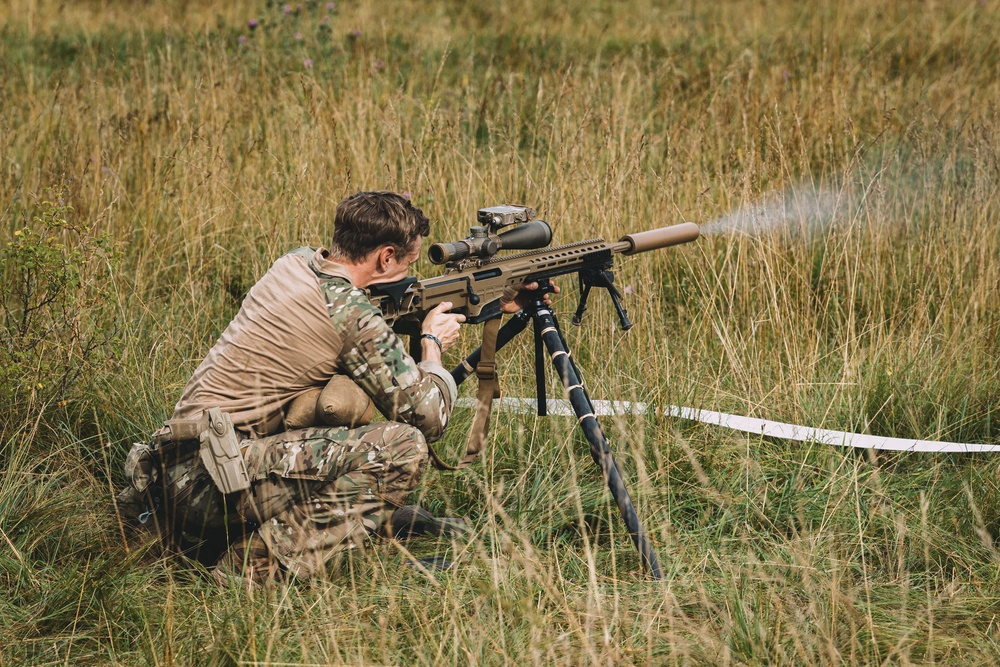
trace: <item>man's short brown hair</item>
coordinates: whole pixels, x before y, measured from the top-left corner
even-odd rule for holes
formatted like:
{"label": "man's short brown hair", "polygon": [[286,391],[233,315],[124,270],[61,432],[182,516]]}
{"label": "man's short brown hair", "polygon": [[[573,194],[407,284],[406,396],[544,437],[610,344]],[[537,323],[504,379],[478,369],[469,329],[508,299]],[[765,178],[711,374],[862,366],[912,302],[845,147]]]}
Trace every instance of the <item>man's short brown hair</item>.
{"label": "man's short brown hair", "polygon": [[411,253],[418,237],[429,235],[429,221],[420,208],[413,206],[409,200],[399,194],[387,191],[358,192],[342,201],[336,209],[332,247],[334,253],[353,262],[361,262],[377,249],[387,245],[392,245],[401,257]]}

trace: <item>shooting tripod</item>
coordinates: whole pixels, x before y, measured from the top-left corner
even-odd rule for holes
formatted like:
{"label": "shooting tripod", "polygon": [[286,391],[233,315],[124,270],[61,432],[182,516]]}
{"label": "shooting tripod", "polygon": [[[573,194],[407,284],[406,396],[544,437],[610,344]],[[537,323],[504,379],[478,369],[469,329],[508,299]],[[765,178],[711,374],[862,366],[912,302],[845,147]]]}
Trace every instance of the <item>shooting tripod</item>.
{"label": "shooting tripod", "polygon": [[[663,577],[657,557],[644,532],[604,433],[595,415],[595,411],[553,312],[544,302],[544,296],[554,290],[548,280],[543,280],[534,292],[531,305],[514,315],[498,332],[496,346],[498,350],[526,328],[529,322],[533,323],[535,350],[535,370],[538,416],[546,416],[545,364],[544,353],[546,349],[565,388],[581,429],[589,444],[591,456],[600,469],[608,487],[618,506],[631,538],[639,553],[644,566],[655,580]],[[595,271],[580,273],[581,300],[573,320],[576,325],[586,308],[586,301],[593,286],[607,289],[625,330],[631,327],[609,271]],[[481,349],[477,350],[451,372],[457,384],[464,381],[480,361]]]}

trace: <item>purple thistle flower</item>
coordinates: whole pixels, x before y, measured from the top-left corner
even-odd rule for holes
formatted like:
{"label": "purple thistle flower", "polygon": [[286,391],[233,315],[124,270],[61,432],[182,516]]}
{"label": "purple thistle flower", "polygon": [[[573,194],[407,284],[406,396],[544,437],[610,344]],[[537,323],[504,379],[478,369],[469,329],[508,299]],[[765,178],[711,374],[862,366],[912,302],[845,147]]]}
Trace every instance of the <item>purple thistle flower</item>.
{"label": "purple thistle flower", "polygon": [[337,5],[333,2],[328,2],[326,5],[326,9],[329,11],[334,11]]}
{"label": "purple thistle flower", "polygon": [[385,66],[384,62],[380,59],[376,61],[374,65],[377,71],[381,71],[384,67]]}
{"label": "purple thistle flower", "polygon": [[258,26],[258,20],[256,19],[250,19],[248,22],[248,26],[250,30],[255,30]]}
{"label": "purple thistle flower", "polygon": [[302,34],[297,32],[297,33],[294,34],[294,39],[298,40],[302,40],[303,38]]}
{"label": "purple thistle flower", "polygon": [[326,15],[328,16],[324,16],[321,22],[323,24],[329,24],[330,22],[330,16]]}
{"label": "purple thistle flower", "polygon": [[406,200],[411,200],[411,193],[407,191],[408,192],[403,192],[402,195]]}
{"label": "purple thistle flower", "polygon": [[624,294],[627,295],[633,294],[637,290],[630,284],[625,286],[624,290]]}
{"label": "purple thistle flower", "polygon": [[351,31],[350,36],[354,37],[355,38],[360,37],[362,33],[361,33],[360,29],[355,29]]}
{"label": "purple thistle flower", "polygon": [[283,14],[287,16],[287,15],[291,14],[292,10],[292,6],[286,3],[283,7]]}
{"label": "purple thistle flower", "polygon": [[247,40],[246,36],[242,35],[241,34],[238,38],[238,43],[243,44],[247,41]]}
{"label": "purple thistle flower", "polygon": [[310,58],[306,58],[303,63],[306,68],[312,68],[313,66],[313,60]]}

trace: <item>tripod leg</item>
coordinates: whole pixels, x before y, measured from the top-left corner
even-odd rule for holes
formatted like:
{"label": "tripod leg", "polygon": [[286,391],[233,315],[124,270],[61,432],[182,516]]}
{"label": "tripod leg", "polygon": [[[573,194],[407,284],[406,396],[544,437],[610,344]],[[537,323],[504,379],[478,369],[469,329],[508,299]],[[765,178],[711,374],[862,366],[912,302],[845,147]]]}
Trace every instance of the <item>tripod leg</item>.
{"label": "tripod leg", "polygon": [[642,528],[637,513],[626,488],[619,468],[611,453],[609,445],[595,414],[593,405],[583,386],[582,381],[570,356],[552,311],[537,302],[534,316],[536,324],[540,328],[542,338],[577,416],[579,425],[588,441],[592,458],[601,470],[607,485],[616,502],[633,542],[638,550],[643,565],[654,579],[662,579],[663,575],[657,557]]}
{"label": "tripod leg", "polygon": [[535,350],[534,354],[536,387],[537,415],[541,417],[547,415],[546,381],[545,376],[544,342],[541,333],[541,329],[539,321],[535,318],[534,323],[534,336]]}

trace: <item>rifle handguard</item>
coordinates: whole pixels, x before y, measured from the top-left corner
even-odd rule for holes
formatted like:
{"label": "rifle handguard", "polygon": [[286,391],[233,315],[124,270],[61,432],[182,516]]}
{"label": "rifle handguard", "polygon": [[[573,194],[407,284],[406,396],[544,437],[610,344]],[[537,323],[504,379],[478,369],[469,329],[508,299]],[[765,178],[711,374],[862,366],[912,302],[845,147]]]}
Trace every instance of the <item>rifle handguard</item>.
{"label": "rifle handguard", "polygon": [[625,256],[693,241],[699,237],[700,231],[698,225],[692,222],[686,222],[681,224],[625,235],[619,241],[631,243],[631,248],[622,252]]}

